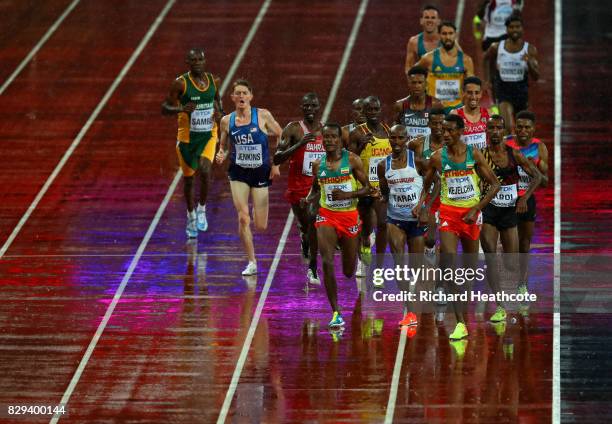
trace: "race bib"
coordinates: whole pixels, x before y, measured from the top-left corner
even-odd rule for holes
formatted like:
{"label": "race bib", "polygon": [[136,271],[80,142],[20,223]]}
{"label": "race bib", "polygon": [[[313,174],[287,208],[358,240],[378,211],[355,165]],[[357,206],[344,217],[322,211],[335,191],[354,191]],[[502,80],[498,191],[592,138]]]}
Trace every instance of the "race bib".
{"label": "race bib", "polygon": [[442,101],[452,101],[458,99],[460,96],[460,80],[453,80],[437,79],[435,86],[435,97]]}
{"label": "race bib", "polygon": [[313,151],[305,151],[304,156],[302,173],[308,176],[312,176],[312,163],[322,158],[325,154],[325,152]]}
{"label": "race bib", "polygon": [[415,138],[421,136],[429,136],[431,133],[431,129],[428,127],[407,127],[407,131],[410,138]]}
{"label": "race bib", "polygon": [[259,144],[249,144],[243,145],[237,144],[235,145],[236,151],[236,165],[240,166],[244,168],[255,168],[259,167],[263,165],[262,150],[262,146]]}
{"label": "race bib", "polygon": [[459,177],[446,177],[446,182],[448,189],[448,198],[452,200],[459,201],[467,200],[472,199],[476,196],[476,191],[473,182],[472,178],[469,176],[463,176]]}
{"label": "race bib", "polygon": [[475,147],[482,150],[486,147],[487,141],[486,137],[486,133],[476,133],[472,134],[463,135],[462,138],[464,143]]}
{"label": "race bib", "polygon": [[491,201],[491,204],[498,207],[511,207],[515,206],[518,197],[517,184],[512,184],[510,185],[502,185],[499,190]]}
{"label": "race bib", "polygon": [[369,181],[372,182],[378,182],[379,180],[378,176],[377,167],[378,163],[385,159],[385,157],[383,156],[373,156],[370,158],[369,165]]}
{"label": "race bib", "polygon": [[400,187],[391,187],[390,190],[389,202],[391,207],[396,208],[407,208],[411,210],[417,205],[419,199],[416,192],[412,186],[404,186]]}
{"label": "race bib", "polygon": [[348,208],[352,205],[353,199],[339,200],[333,200],[332,196],[332,192],[336,189],[340,189],[341,191],[350,192],[352,191],[352,187],[350,181],[344,183],[330,184],[325,184],[324,188],[325,192],[326,200],[326,204],[329,208],[336,209]]}
{"label": "race bib", "polygon": [[526,191],[528,188],[531,182],[531,178],[519,165],[518,170],[519,178],[518,189],[521,191]]}
{"label": "race bib", "polygon": [[213,121],[213,109],[196,109],[191,113],[190,118],[190,132],[208,132],[212,131],[214,122]]}
{"label": "race bib", "polygon": [[525,61],[521,60],[510,59],[506,59],[501,62],[499,67],[499,71],[500,75],[502,81],[507,82],[521,82],[524,78],[525,70],[527,69],[527,65]]}

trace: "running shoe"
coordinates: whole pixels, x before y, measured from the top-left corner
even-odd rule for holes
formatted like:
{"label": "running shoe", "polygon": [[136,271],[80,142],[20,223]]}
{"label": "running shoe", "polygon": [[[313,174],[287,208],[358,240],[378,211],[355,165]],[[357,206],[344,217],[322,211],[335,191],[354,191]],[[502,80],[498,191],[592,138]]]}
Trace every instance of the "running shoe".
{"label": "running shoe", "polygon": [[412,338],[416,335],[417,331],[417,326],[410,326],[408,327],[404,327],[403,326],[402,331],[406,331],[406,334],[408,338]]}
{"label": "running shoe", "polygon": [[359,278],[367,276],[366,275],[366,265],[359,259],[358,258],[357,265],[355,276]]}
{"label": "running shoe", "polygon": [[329,332],[332,338],[332,341],[336,343],[341,341],[343,336],[344,331],[344,327],[335,327],[329,329]]}
{"label": "running shoe", "polygon": [[198,232],[196,224],[196,217],[194,212],[190,213],[188,211],[187,218],[186,234],[188,238],[197,238]]}
{"label": "running shoe", "polygon": [[503,307],[499,306],[498,306],[495,313],[490,317],[490,321],[493,322],[498,322],[505,321],[507,316],[506,311]]}
{"label": "running shoe", "polygon": [[204,205],[198,205],[197,210],[197,228],[198,230],[203,232],[207,231],[208,227],[208,224],[206,216],[206,206]]}
{"label": "running shoe", "polygon": [[523,282],[524,283],[519,283],[518,288],[518,292],[519,294],[527,296],[529,294],[528,292],[527,283]]}
{"label": "running shoe", "polygon": [[455,328],[453,332],[449,337],[449,339],[454,340],[460,340],[467,337],[468,333],[467,328],[464,323],[458,322],[460,323],[457,323]]}
{"label": "running shoe", "polygon": [[320,285],[321,283],[319,278],[318,277],[317,272],[316,270],[308,269],[307,273],[307,277],[310,284],[316,285]]}
{"label": "running shoe", "polygon": [[425,256],[425,260],[432,265],[435,265],[436,259],[436,250],[435,246],[431,248],[425,247],[424,252]]}
{"label": "running shoe", "polygon": [[384,319],[380,318],[376,319],[375,318],[373,324],[374,330],[374,334],[372,334],[376,337],[380,337],[381,336],[384,325]]}
{"label": "running shoe", "polygon": [[334,311],[332,318],[328,325],[331,328],[343,327],[345,324],[345,322],[340,314],[336,311]]}
{"label": "running shoe", "polygon": [[513,360],[514,348],[513,339],[508,337],[504,339],[503,345],[503,349],[504,357],[509,360]]}
{"label": "running shoe", "polygon": [[366,265],[370,265],[372,260],[371,246],[361,246],[360,249],[360,258],[362,262]]}
{"label": "running shoe", "polygon": [[245,269],[242,271],[242,275],[244,276],[253,275],[257,274],[257,266],[256,262],[249,262]]}
{"label": "running shoe", "polygon": [[301,251],[302,257],[304,260],[308,260],[309,258],[309,241],[306,239],[302,238],[301,241]]}
{"label": "running shoe", "polygon": [[412,312],[407,312],[404,316],[402,320],[398,323],[400,327],[401,326],[415,326],[418,324],[417,315]]}
{"label": "running shoe", "polygon": [[464,358],[466,350],[468,344],[468,340],[463,339],[461,340],[452,340],[450,341],[450,345],[456,356],[457,360],[461,360]]}
{"label": "running shoe", "polygon": [[504,336],[506,329],[507,325],[506,321],[499,321],[501,322],[496,322],[492,323],[493,328],[497,336],[500,337]]}

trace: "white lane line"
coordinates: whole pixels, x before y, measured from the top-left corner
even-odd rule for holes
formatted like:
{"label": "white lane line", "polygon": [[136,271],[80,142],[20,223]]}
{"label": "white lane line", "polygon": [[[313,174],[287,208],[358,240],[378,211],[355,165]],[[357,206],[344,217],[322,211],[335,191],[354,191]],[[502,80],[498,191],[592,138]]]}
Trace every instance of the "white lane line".
{"label": "white lane line", "polygon": [[[73,377],[60,402],[61,406],[67,404],[97,344],[111,317],[113,312],[123,293],[138,263],[168,204],[181,178],[182,174],[179,170],[175,175],[173,180],[149,227],[118,288],[84,355]],[[239,65],[243,56],[251,41],[255,32],[259,26],[265,12],[268,8],[271,0],[266,0],[262,7],[230,68],[230,72],[226,75],[226,81],[230,81]],[[170,0],[162,12],[156,20],[156,29],[176,0]],[[51,419],[50,424],[54,424],[59,421],[60,415],[56,415]],[[220,90],[220,95],[222,96],[229,83],[223,84]]]}
{"label": "white lane line", "polygon": [[[240,354],[216,424],[223,424],[227,418],[236,389],[239,382],[241,373],[249,351],[255,331],[257,327],[272,281],[285,246],[287,237],[295,217],[291,210],[288,215],[280,241],[276,251],[272,265],[269,271],[244,343]],[[350,58],[353,47],[366,11],[369,0],[362,0],[359,8],[348,40],[328,98],[326,106],[322,115],[322,122],[326,121],[332,108],[348,62]]]}
{"label": "white lane line", "polygon": [[555,23],[554,56],[555,105],[554,118],[554,244],[553,250],[554,256],[554,299],[553,324],[553,423],[559,423],[561,414],[560,371],[560,297],[561,259],[561,163],[562,159],[561,148],[562,111],[562,0],[555,0]]}
{"label": "white lane line", "polygon": [[4,92],[14,80],[27,65],[58,28],[64,20],[78,4],[81,0],[74,0],[64,11],[47,31],[34,47],[21,62],[0,88],[0,94],[1,96]]}
{"label": "white lane line", "polygon": [[32,202],[0,250],[0,258],[2,258],[29,218],[39,203],[63,168],[66,163],[104,107],[121,82],[142,52],[164,19],[166,15],[175,2],[175,0],[168,0],[165,6],[145,35],[136,49],[105,94],[65,153]]}
{"label": "white lane line", "polygon": [[456,14],[455,19],[455,25],[457,29],[456,33],[457,35],[457,40],[459,40],[459,36],[461,29],[463,17],[465,6],[465,0],[459,0],[457,4]]}

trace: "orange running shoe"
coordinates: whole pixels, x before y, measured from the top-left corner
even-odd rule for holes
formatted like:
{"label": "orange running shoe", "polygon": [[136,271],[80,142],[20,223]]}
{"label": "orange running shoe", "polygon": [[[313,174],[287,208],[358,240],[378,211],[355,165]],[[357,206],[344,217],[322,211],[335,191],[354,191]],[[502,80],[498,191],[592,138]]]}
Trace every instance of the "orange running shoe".
{"label": "orange running shoe", "polygon": [[419,323],[418,322],[416,315],[412,312],[407,312],[404,316],[404,318],[399,322],[399,326],[415,326]]}

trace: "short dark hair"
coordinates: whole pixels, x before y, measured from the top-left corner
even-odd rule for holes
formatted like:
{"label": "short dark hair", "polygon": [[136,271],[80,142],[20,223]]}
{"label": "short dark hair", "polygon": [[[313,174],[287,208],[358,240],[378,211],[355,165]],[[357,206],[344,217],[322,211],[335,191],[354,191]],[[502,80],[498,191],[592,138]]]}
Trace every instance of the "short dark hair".
{"label": "short dark hair", "polygon": [[426,68],[419,66],[413,66],[408,72],[408,76],[417,75],[422,75],[426,78],[428,74],[428,70]]}
{"label": "short dark hair", "polygon": [[465,124],[463,118],[458,115],[454,114],[448,114],[445,116],[445,120],[451,122],[455,122],[456,124],[456,128],[459,129],[463,129],[465,128]]}
{"label": "short dark hair", "polygon": [[339,137],[341,138],[342,136],[342,128],[338,123],[334,122],[327,122],[323,125],[323,129],[327,127],[330,128],[334,128],[337,132]]}
{"label": "short dark hair", "polygon": [[522,25],[523,25],[523,21],[520,12],[514,12],[506,19],[505,24],[506,28],[507,27],[513,22],[518,22]]}
{"label": "short dark hair", "polygon": [[431,4],[427,4],[423,6],[421,10],[421,16],[425,11],[430,10],[436,11],[440,16],[440,12],[439,9],[435,6]]}
{"label": "short dark hair", "polygon": [[456,33],[457,29],[454,23],[450,21],[442,21],[438,27],[438,32],[440,32],[442,27],[451,27]]}
{"label": "short dark hair", "polygon": [[318,100],[318,95],[316,93],[312,92],[307,92],[309,93],[304,94],[302,98],[303,99],[310,98],[314,98]]}
{"label": "short dark hair", "polygon": [[489,116],[489,121],[494,120],[500,120],[505,126],[505,120],[502,115],[498,114],[493,114]]}
{"label": "short dark hair", "polygon": [[365,104],[373,101],[380,103],[381,103],[380,98],[377,96],[373,95],[369,95],[363,99]]}
{"label": "short dark hair", "polygon": [[475,76],[471,76],[464,79],[463,85],[464,89],[467,85],[468,84],[474,84],[479,86],[482,87],[482,83],[481,79]]}
{"label": "short dark hair", "polygon": [[251,85],[248,80],[242,78],[235,80],[232,84],[232,92],[233,92],[236,86],[241,85],[247,87],[252,94],[253,92],[253,90]]}
{"label": "short dark hair", "polygon": [[526,119],[532,121],[535,125],[536,119],[536,117],[534,113],[530,111],[525,110],[520,112],[516,115],[516,120],[521,119]]}
{"label": "short dark hair", "polygon": [[432,115],[446,115],[446,112],[444,108],[440,107],[435,107],[431,109],[430,109],[429,113],[430,117]]}

